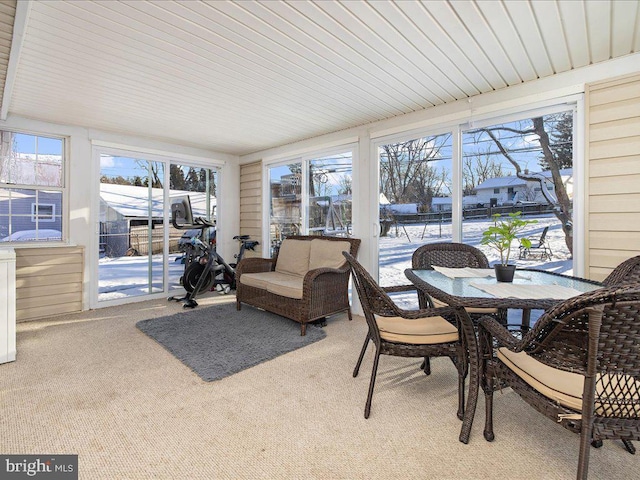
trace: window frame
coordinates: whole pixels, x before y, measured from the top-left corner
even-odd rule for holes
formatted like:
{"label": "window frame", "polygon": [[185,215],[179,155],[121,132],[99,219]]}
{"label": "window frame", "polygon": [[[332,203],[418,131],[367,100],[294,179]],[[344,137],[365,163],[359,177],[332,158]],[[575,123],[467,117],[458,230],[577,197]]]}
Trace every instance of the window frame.
{"label": "window frame", "polygon": [[[56,205],[52,203],[31,202],[31,222],[36,223],[48,222],[50,223],[55,222],[56,210]],[[48,216],[43,218],[40,210],[42,206],[51,206],[51,214]]]}
{"label": "window frame", "polygon": [[[57,215],[60,219],[60,229],[61,235],[59,240],[31,240],[27,241],[13,240],[8,240],[5,242],[7,246],[15,246],[47,244],[67,244],[70,218],[69,213],[69,156],[70,147],[69,136],[53,133],[17,128],[10,128],[2,126],[0,130],[1,131],[19,135],[25,135],[49,139],[60,140],[62,144],[61,153],[62,157],[60,167],[60,186],[19,183],[10,182],[6,183],[0,181],[0,191],[21,190],[27,190],[34,193],[36,199],[31,205],[41,204],[37,199],[41,192],[61,192],[61,201],[60,210],[56,215],[54,207],[53,219],[39,219],[31,213],[30,219],[35,225],[34,231],[38,232],[42,228],[38,227],[40,223],[54,223]],[[7,236],[17,233],[16,231],[11,230]],[[7,216],[11,219],[11,213]]]}

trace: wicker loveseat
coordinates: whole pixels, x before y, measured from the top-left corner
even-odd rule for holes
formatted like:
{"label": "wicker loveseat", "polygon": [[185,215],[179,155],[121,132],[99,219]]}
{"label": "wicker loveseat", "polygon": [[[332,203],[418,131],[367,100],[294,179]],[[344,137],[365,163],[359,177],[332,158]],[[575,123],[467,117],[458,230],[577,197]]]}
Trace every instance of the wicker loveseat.
{"label": "wicker loveseat", "polygon": [[244,258],[239,264],[236,271],[237,286],[236,295],[237,310],[244,303],[278,314],[301,323],[301,335],[305,335],[307,323],[347,310],[349,319],[352,319],[348,296],[348,285],[350,269],[341,251],[348,251],[351,255],[356,256],[360,243],[360,239],[313,236],[290,236],[283,241],[277,254],[273,259],[255,258]]}

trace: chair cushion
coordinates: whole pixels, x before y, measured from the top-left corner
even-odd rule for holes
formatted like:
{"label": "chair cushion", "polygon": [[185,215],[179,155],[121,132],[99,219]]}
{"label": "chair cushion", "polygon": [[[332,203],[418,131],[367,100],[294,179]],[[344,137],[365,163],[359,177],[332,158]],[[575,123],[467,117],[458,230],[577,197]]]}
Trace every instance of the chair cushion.
{"label": "chair cushion", "polygon": [[[497,349],[497,357],[518,376],[529,385],[546,397],[568,408],[578,411],[582,411],[582,399],[584,384],[584,375],[573,373],[551,367],[537,360],[524,352],[515,353],[504,347]],[[633,411],[636,416],[640,414],[640,382],[627,375],[604,375],[596,385],[596,397],[618,399],[630,399],[633,403],[626,408]],[[610,408],[598,402],[596,398],[595,409],[596,414],[601,415],[606,414]]]}
{"label": "chair cushion", "polygon": [[[465,310],[470,314],[485,314],[489,315],[498,313],[498,309],[494,308],[470,307],[466,307]],[[445,307],[449,305],[441,301],[432,297],[431,297],[434,307],[438,308]]]}
{"label": "chair cushion", "polygon": [[309,261],[309,270],[320,268],[339,268],[346,263],[346,260],[342,253],[344,251],[350,252],[351,245],[350,242],[344,241],[334,241],[318,239],[313,239],[311,242]]}
{"label": "chair cushion", "polygon": [[286,239],[281,243],[275,268],[275,272],[304,276],[309,269],[309,261],[310,247],[312,242],[304,240]]}
{"label": "chair cushion", "polygon": [[249,286],[261,289],[266,289],[269,282],[276,272],[270,272],[264,272],[248,273],[242,274],[239,278],[240,283]]}
{"label": "chair cushion", "polygon": [[267,283],[266,290],[270,293],[294,299],[303,299],[303,292],[304,276],[286,274],[278,272],[272,272],[272,277],[269,278]]}
{"label": "chair cushion", "polygon": [[524,352],[514,353],[505,347],[497,348],[497,358],[500,360],[525,382],[546,397],[551,399],[568,408],[579,411],[582,409],[582,398],[584,378],[581,374],[573,373],[551,367],[537,360]]}
{"label": "chair cushion", "polygon": [[375,315],[375,319],[379,329],[381,338],[388,341],[420,345],[444,343],[453,342],[458,340],[458,331],[456,327],[440,316],[428,317],[416,319],[408,319],[400,317],[386,317]]}

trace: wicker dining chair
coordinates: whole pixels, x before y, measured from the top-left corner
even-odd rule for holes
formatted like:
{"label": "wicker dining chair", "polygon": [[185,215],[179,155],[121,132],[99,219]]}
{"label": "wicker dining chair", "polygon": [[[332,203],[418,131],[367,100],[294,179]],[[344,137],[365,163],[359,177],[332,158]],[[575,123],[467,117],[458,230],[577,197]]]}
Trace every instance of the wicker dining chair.
{"label": "wicker dining chair", "polygon": [[458,374],[458,418],[462,419],[464,414],[465,381],[468,371],[468,357],[465,339],[474,334],[472,324],[467,320],[468,325],[463,325],[465,315],[459,315],[453,307],[406,310],[399,308],[387,294],[387,289],[378,285],[360,263],[347,252],[342,252],[351,268],[353,282],[356,288],[368,327],[368,332],[353,373],[354,378],[358,375],[361,364],[369,342],[375,345],[375,356],[364,413],[364,418],[369,418],[373,393],[380,356],[385,355],[408,357],[443,356],[449,357],[456,367]]}
{"label": "wicker dining chair", "polygon": [[[461,243],[443,242],[422,245],[412,254],[412,269],[420,269],[433,270],[434,266],[440,267],[459,268],[469,267],[474,268],[490,268],[488,259],[482,251],[471,245]],[[506,324],[508,312],[504,309],[486,308],[476,308],[472,307],[465,309],[474,322],[484,315],[493,315],[501,323]],[[437,307],[444,307],[449,305],[439,300],[431,297],[422,291],[418,291],[418,299],[420,308]],[[430,358],[426,357],[422,366],[426,374],[430,374]]]}
{"label": "wicker dining chair", "polygon": [[[640,255],[628,259],[620,264],[603,280],[603,284],[607,286],[622,285],[633,283],[640,283]],[[631,440],[623,439],[624,447],[632,454],[636,454],[636,449]],[[595,441],[593,445],[599,447],[602,445],[602,441]]]}
{"label": "wicker dining chair", "polygon": [[627,260],[618,265],[604,280],[603,284],[608,286],[632,283],[640,283],[640,254]]}
{"label": "wicker dining chair", "polygon": [[479,323],[479,347],[481,359],[481,384],[485,394],[486,416],[484,435],[488,441],[494,440],[493,423],[493,393],[496,388],[510,387],[539,412],[556,421],[569,430],[580,434],[580,442],[577,479],[587,479],[590,445],[608,439],[618,439],[628,441],[640,439],[640,283],[607,287],[571,298],[546,311],[531,330],[519,341],[492,317],[483,317]]}

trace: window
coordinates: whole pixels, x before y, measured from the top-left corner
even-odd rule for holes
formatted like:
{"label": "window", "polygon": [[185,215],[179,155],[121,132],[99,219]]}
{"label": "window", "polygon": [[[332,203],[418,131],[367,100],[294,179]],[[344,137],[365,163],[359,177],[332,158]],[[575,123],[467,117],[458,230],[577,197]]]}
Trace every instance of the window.
{"label": "window", "polygon": [[493,193],[495,194],[499,194],[500,192],[500,188],[494,188]]}
{"label": "window", "polygon": [[273,253],[287,236],[299,234],[343,236],[350,235],[351,224],[352,176],[352,165],[353,149],[341,149],[323,154],[315,154],[273,165],[267,168],[269,187],[269,242]]}
{"label": "window", "polygon": [[31,208],[31,222],[55,222],[55,204],[48,204],[42,203],[38,204],[32,203]]}
{"label": "window", "polygon": [[63,228],[62,212],[64,193],[64,139],[0,130],[0,241],[8,242],[61,240]]}

